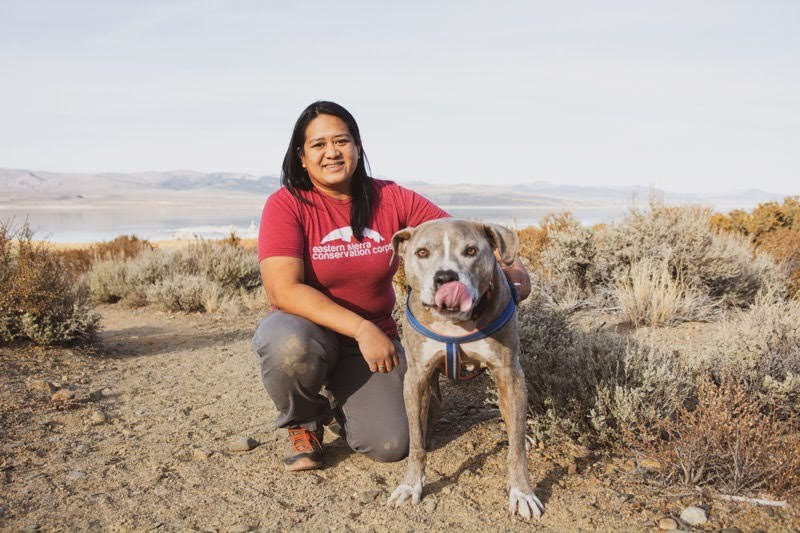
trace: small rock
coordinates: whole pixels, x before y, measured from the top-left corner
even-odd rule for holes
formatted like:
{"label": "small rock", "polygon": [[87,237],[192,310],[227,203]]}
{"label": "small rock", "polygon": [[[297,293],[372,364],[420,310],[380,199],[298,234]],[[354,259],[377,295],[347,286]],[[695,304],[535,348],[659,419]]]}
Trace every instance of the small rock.
{"label": "small rock", "polygon": [[81,444],[77,446],[74,451],[77,453],[84,453],[88,450],[88,446],[85,444]]}
{"label": "small rock", "polygon": [[573,462],[571,462],[568,466],[567,473],[570,475],[575,475],[577,472],[577,464]]}
{"label": "small rock", "polygon": [[381,491],[376,489],[364,491],[360,493],[359,498],[360,503],[365,504],[371,503],[376,500],[381,493]]}
{"label": "small rock", "polygon": [[429,496],[425,498],[423,505],[424,510],[428,513],[432,513],[436,509],[437,505],[437,502],[435,498],[431,496]]}
{"label": "small rock", "polygon": [[104,397],[108,397],[112,395],[113,393],[112,389],[105,387],[100,391],[102,396]]}
{"label": "small rock", "polygon": [[240,524],[229,527],[227,530],[230,533],[246,533],[250,531],[251,527],[247,525]]}
{"label": "small rock", "polygon": [[682,521],[691,526],[701,525],[707,522],[706,512],[702,508],[694,506],[689,506],[682,511],[680,517]]}
{"label": "small rock", "polygon": [[22,531],[29,532],[35,532],[40,530],[40,526],[37,524],[29,524],[22,529]]}
{"label": "small rock", "polygon": [[84,472],[76,470],[72,470],[66,475],[71,479],[77,480],[82,479],[87,478],[87,474]]}
{"label": "small rock", "polygon": [[661,467],[661,463],[656,460],[649,458],[642,458],[638,463],[640,467],[647,469],[657,470]]}
{"label": "small rock", "polygon": [[660,519],[658,523],[659,529],[664,530],[673,530],[678,529],[678,525],[677,521],[672,518],[666,517]]}
{"label": "small rock", "polygon": [[775,517],[777,513],[776,513],[775,509],[771,508],[772,507],[767,507],[766,511],[767,515],[771,517]]}
{"label": "small rock", "polygon": [[96,410],[91,413],[90,420],[93,425],[98,425],[103,424],[107,422],[107,418],[104,412],[99,410]]}
{"label": "small rock", "polygon": [[633,499],[633,495],[631,494],[620,494],[617,498],[617,502],[621,504],[625,503]]}
{"label": "small rock", "polygon": [[5,517],[5,508],[1,506],[0,507],[0,517],[1,519],[4,515]]}
{"label": "small rock", "polygon": [[229,449],[231,451],[242,452],[249,451],[253,449],[259,445],[259,442],[254,439],[250,437],[241,437],[235,439],[230,442]]}
{"label": "small rock", "polygon": [[196,461],[203,461],[207,460],[210,456],[211,452],[201,449],[194,449],[192,452],[192,459]]}
{"label": "small rock", "polygon": [[34,380],[28,384],[28,390],[36,390],[48,393],[51,393],[57,390],[57,388],[54,384],[48,381],[44,380]]}
{"label": "small rock", "polygon": [[65,389],[61,389],[54,393],[51,397],[51,402],[58,403],[65,403],[71,401],[75,396],[75,392],[71,390]]}

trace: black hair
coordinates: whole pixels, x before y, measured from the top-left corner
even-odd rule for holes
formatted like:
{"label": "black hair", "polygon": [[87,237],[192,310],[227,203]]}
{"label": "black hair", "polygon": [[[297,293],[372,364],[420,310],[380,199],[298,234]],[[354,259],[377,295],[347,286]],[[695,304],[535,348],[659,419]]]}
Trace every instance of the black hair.
{"label": "black hair", "polygon": [[367,172],[368,164],[362,143],[358,126],[353,116],[341,105],[327,101],[318,101],[311,104],[304,110],[296,121],[282,167],[281,184],[286,187],[293,196],[303,203],[311,204],[310,201],[300,196],[299,191],[307,191],[312,189],[313,185],[307,172],[302,166],[300,155],[303,151],[306,128],[313,119],[322,114],[336,116],[344,122],[355,142],[359,156],[351,181],[351,193],[352,199],[350,215],[350,222],[353,233],[360,242],[363,238],[363,232],[370,216],[373,203],[373,190],[370,177]]}

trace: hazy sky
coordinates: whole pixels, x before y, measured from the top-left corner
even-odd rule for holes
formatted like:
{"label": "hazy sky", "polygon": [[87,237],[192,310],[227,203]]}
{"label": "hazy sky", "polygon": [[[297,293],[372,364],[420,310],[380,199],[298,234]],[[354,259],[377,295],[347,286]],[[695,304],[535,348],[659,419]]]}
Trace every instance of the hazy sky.
{"label": "hazy sky", "polygon": [[509,183],[539,180],[577,184],[652,184],[668,190],[699,191],[756,187],[779,193],[800,193],[800,1],[479,2],[357,2],[0,0],[0,167],[82,172],[186,169],[278,174],[294,121],[305,106],[318,98],[339,101],[357,117],[374,174],[404,181]]}

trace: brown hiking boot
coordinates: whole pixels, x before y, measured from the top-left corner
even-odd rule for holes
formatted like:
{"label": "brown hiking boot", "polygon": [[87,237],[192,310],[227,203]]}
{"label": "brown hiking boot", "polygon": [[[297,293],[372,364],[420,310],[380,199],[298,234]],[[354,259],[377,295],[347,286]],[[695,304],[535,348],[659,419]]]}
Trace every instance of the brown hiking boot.
{"label": "brown hiking boot", "polygon": [[322,457],[323,450],[322,445],[324,428],[320,427],[317,431],[310,431],[304,428],[288,428],[290,443],[283,461],[284,465],[286,471],[296,471],[318,469],[323,466]]}

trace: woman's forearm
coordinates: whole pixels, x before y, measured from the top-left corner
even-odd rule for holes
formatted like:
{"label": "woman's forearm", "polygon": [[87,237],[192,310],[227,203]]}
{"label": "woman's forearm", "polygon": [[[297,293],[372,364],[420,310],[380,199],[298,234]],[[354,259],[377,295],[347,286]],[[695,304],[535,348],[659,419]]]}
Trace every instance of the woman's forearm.
{"label": "woman's forearm", "polygon": [[345,308],[332,300],[320,291],[304,283],[296,283],[284,288],[272,296],[271,303],[280,310],[305,318],[315,323],[341,334],[351,337],[355,337],[359,327],[365,319],[356,313]]}

